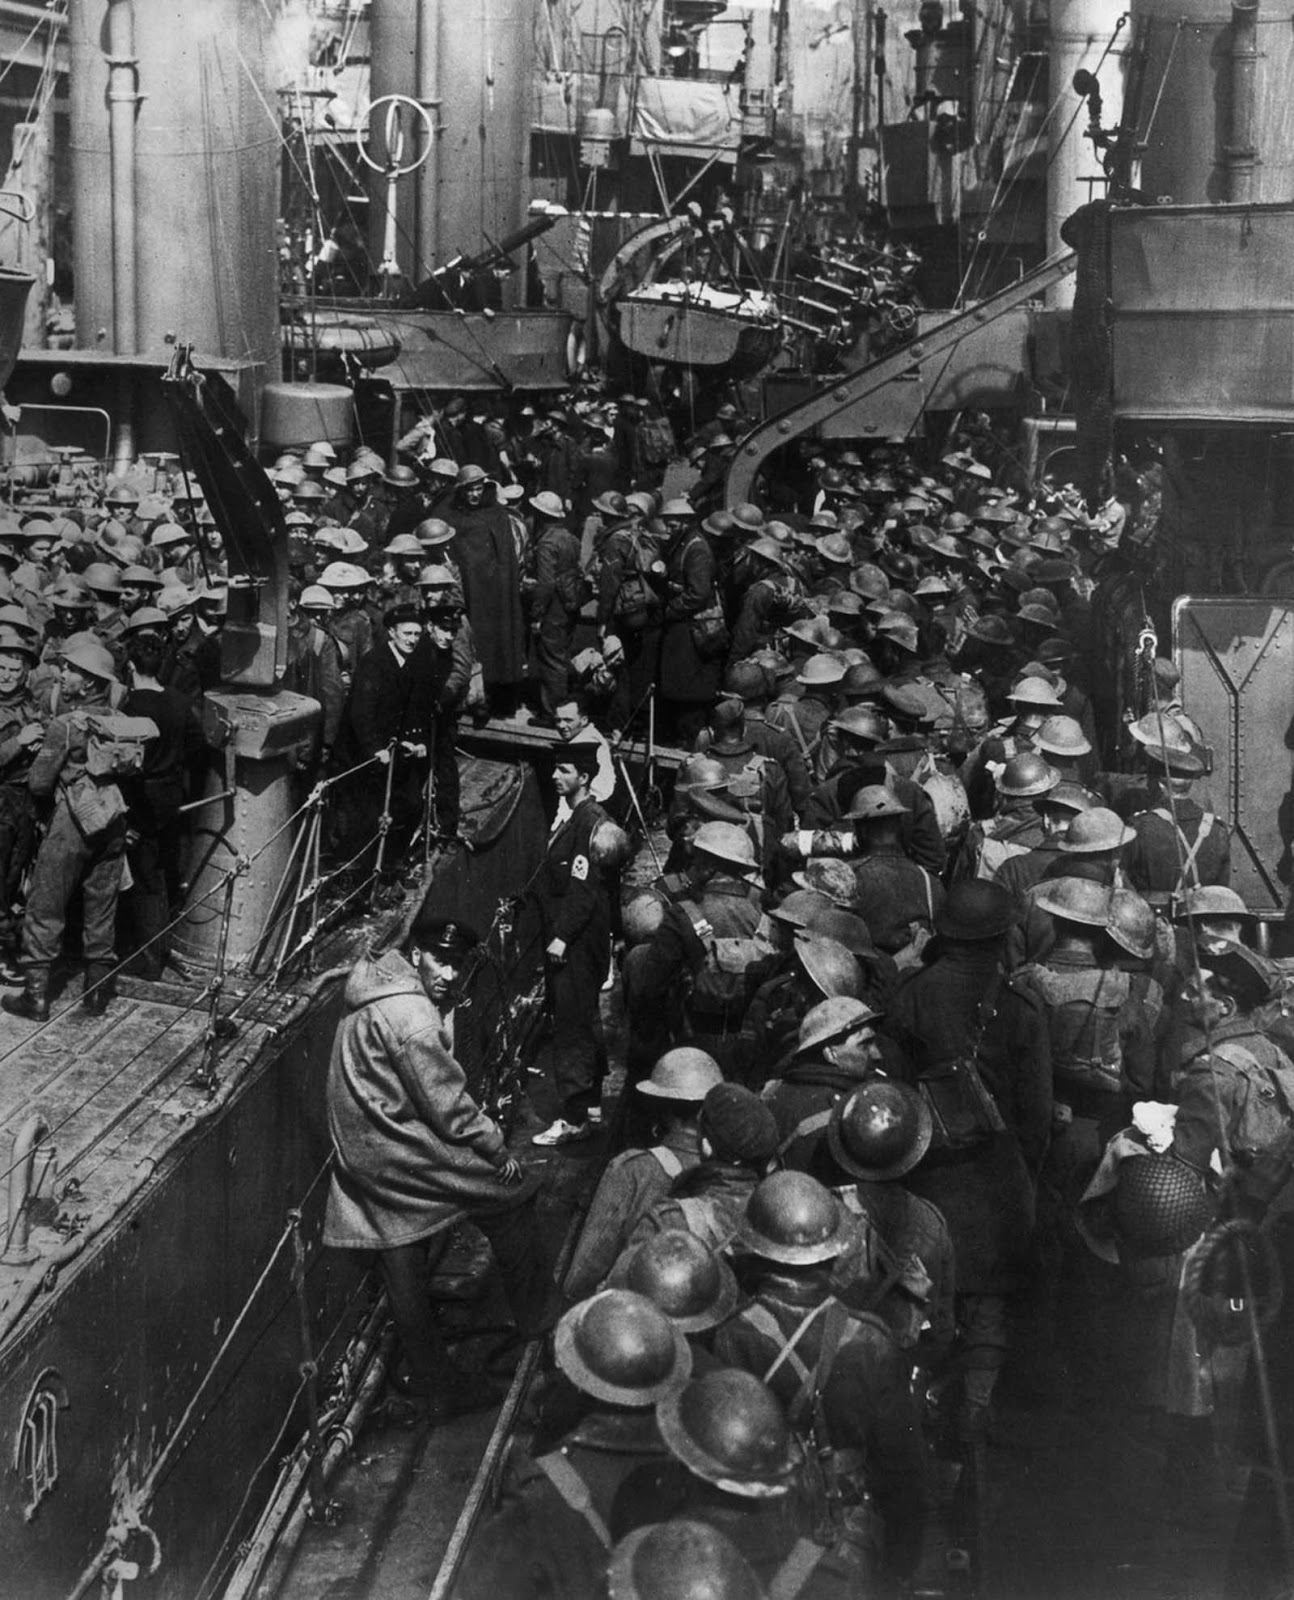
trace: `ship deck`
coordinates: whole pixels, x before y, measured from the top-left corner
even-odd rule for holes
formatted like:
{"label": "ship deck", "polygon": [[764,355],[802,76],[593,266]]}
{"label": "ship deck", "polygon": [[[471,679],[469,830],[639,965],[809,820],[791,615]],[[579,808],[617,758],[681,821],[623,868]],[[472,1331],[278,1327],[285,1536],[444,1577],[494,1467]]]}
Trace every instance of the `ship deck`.
{"label": "ship deck", "polygon": [[[1058,1367],[1046,1335],[1048,1308],[1030,1304],[992,1435],[979,1456],[978,1500],[964,1463],[938,1453],[931,1458],[932,1513],[912,1594],[931,1600],[1225,1600],[1227,1559],[1241,1508],[1247,1470],[1225,1445],[1206,1495],[1184,1496],[1174,1487],[1172,1449],[1145,1416],[1120,1405],[1117,1375],[1067,1372]],[[299,1543],[277,1552],[253,1600],[312,1600],[323,1594],[363,1600],[453,1600],[462,1561],[489,1522],[510,1448],[528,1446],[544,1383],[536,1346],[498,1408],[411,1430],[386,1423],[380,1408],[372,1412],[328,1490],[329,1517],[306,1520]],[[510,1148],[524,1163],[544,1169],[539,1218],[551,1251],[573,1246],[601,1167],[616,1147],[625,1024],[618,985],[602,994],[602,1013],[613,1070],[604,1089],[603,1132],[593,1141],[554,1151],[536,1151],[527,1138],[555,1112],[546,1051],[535,1060]],[[469,1227],[460,1232],[434,1287],[444,1336],[464,1364],[505,1378],[492,1359],[507,1311],[483,1240]],[[454,1290],[465,1282],[477,1284],[478,1298],[463,1300]],[[634,871],[649,878],[645,852]]]}
{"label": "ship deck", "polygon": [[[299,962],[290,974],[249,976],[230,966],[213,1013],[211,972],[196,968],[182,981],[146,981],[119,974],[117,996],[102,1016],[88,1015],[80,1006],[84,981],[79,969],[54,978],[50,1021],[38,1024],[5,1014],[0,1019],[0,1178],[5,1191],[18,1174],[14,1153],[23,1129],[37,1118],[48,1128],[33,1166],[33,1196],[28,1208],[29,1243],[23,1248],[13,1203],[0,1245],[0,1347],[65,1267],[115,1218],[189,1134],[228,1103],[270,1041],[303,1015],[324,974],[349,966],[362,949],[388,942],[422,901],[422,891],[447,853],[435,851],[409,866],[403,903],[369,914],[346,913],[330,923],[326,902],[319,935],[304,970]],[[464,765],[464,807],[486,817],[500,801],[500,776],[510,761],[532,757],[557,739],[556,733],[503,723],[474,730],[478,756]],[[209,1053],[208,1036],[217,1016],[220,1030]]]}
{"label": "ship deck", "polygon": [[[220,1012],[237,1032],[223,1041],[214,1086],[194,1081],[202,1063],[210,1013],[201,978],[188,985],[121,979],[119,994],[102,1016],[90,1016],[80,1008],[81,979],[77,977],[55,997],[49,1023],[37,1024],[6,1016],[0,1038],[0,1125],[16,1139],[31,1119],[41,1119],[50,1131],[39,1149],[34,1171],[29,1246],[24,1252],[10,1212],[4,1261],[0,1262],[0,1342],[56,1274],[125,1206],[184,1135],[225,1104],[266,1042],[305,1002],[304,985],[280,991],[231,984],[222,992]],[[12,1145],[1,1157],[6,1181],[16,1169]]]}

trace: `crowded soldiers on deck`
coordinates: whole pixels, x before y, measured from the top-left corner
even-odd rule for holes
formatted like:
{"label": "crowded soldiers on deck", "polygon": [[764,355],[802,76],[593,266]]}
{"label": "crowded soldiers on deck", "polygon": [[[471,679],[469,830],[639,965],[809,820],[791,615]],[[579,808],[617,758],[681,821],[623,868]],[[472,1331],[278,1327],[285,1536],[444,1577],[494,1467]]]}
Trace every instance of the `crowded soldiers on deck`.
{"label": "crowded soldiers on deck", "polygon": [[[317,442],[269,465],[289,536],[285,689],[318,700],[323,715],[303,776],[326,790],[325,848],[347,887],[377,867],[394,884],[425,847],[467,837],[456,744],[462,716],[533,729],[554,762],[541,776],[552,823],[535,883],[552,1092],[532,1146],[597,1148],[610,1063],[601,1024],[604,985],[619,983],[627,1018],[628,1144],[606,1167],[564,1283],[535,1452],[509,1469],[493,1548],[461,1592],[601,1594],[609,1560],[635,1561],[670,1529],[699,1528],[783,1595],[854,1593],[913,1580],[936,1454],[985,1449],[1022,1326],[1095,1239],[1131,1281],[1153,1231],[1122,1169],[1162,1156],[1207,1217],[1223,1203],[1229,1173],[1257,1162],[1294,1120],[1294,1074],[1281,975],[1231,877],[1233,841],[1211,782],[1210,728],[1195,720],[1173,663],[1141,659],[1142,697],[1109,726],[1092,638],[1097,530],[1074,496],[1002,485],[965,449],[926,459],[920,446],[806,450],[747,502],[723,503],[737,410],[699,421],[692,487],[654,404],[585,394],[538,408],[440,403],[391,458]],[[19,504],[0,524],[0,921],[10,1025],[42,1026],[67,972],[91,1017],[111,1005],[119,965],[145,978],[177,974],[169,935],[186,893],[185,805],[203,792],[203,698],[218,686],[231,583],[212,510],[182,486],[154,507],[129,480],[69,514]],[[522,1273],[528,1192],[459,1076],[445,1008],[469,935],[430,924],[404,957],[371,964],[364,996],[395,1014],[438,1018],[426,1051],[465,1128],[501,1259]],[[333,1230],[338,1244],[383,1250],[406,1341],[427,1335],[419,1294],[459,1194],[422,1196],[430,1244],[416,1260],[385,1221]],[[622,886],[628,817],[668,835],[663,871]],[[631,810],[631,738],[667,773],[660,814]],[[335,1199],[373,1219],[359,1163]],[[425,1348],[408,1363],[421,1399],[437,1382]],[[454,1372],[449,1410],[489,1397]],[[544,1326],[532,1283],[517,1322]],[[1141,1125],[1168,1128],[1154,1151]]]}

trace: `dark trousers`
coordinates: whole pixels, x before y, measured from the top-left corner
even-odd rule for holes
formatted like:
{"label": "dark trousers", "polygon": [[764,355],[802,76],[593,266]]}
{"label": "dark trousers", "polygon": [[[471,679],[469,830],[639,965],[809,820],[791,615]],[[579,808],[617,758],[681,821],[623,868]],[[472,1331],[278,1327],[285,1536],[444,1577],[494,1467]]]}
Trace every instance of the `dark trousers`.
{"label": "dark trousers", "polygon": [[35,839],[35,807],[33,798],[24,785],[0,784],[0,932],[8,939],[17,925],[10,921],[12,908],[20,902],[22,878],[34,849]]}
{"label": "dark trousers", "polygon": [[608,1067],[600,1013],[600,990],[608,971],[610,940],[603,929],[583,934],[568,949],[565,964],[550,972],[549,991],[552,1025],[551,1041],[554,1064],[554,1082],[561,1103],[560,1115],[569,1122],[582,1123],[600,1098],[601,1083]]}
{"label": "dark trousers", "polygon": [[679,996],[675,993],[662,997],[651,980],[649,946],[643,943],[628,950],[623,961],[621,974],[628,1031],[626,1069],[626,1081],[631,1086],[649,1075],[660,1055],[669,1049],[681,1027],[682,1020]]}
{"label": "dark trousers", "polygon": [[964,1392],[968,1399],[986,1403],[990,1399],[998,1377],[1007,1360],[1010,1344],[1006,1298],[1001,1295],[958,1293],[955,1298],[960,1351],[958,1363],[961,1371]]}
{"label": "dark trousers", "polygon": [[131,818],[138,831],[126,852],[133,884],[125,896],[122,922],[123,948],[137,951],[132,970],[145,977],[159,978],[170,946],[170,937],[163,932],[179,904],[178,888],[182,847],[182,831],[177,814]]}
{"label": "dark trousers", "polygon": [[[380,825],[386,793],[387,767],[378,765],[353,774],[338,788],[339,853],[358,879],[365,879],[374,871],[378,850]],[[383,873],[389,877],[396,876],[406,863],[409,846],[422,821],[425,763],[397,754],[390,792],[390,823],[383,852]]]}
{"label": "dark trousers", "polygon": [[533,639],[534,662],[539,683],[541,711],[551,717],[568,696],[571,657],[574,632],[574,620],[569,621],[562,620],[546,620]]}
{"label": "dark trousers", "polygon": [[68,906],[79,884],[83,892],[83,953],[87,963],[110,967],[114,957],[115,919],[123,871],[126,827],[124,815],[89,841],[82,835],[64,803],[60,799],[37,856],[23,922],[22,955],[28,966],[48,967],[61,955]]}
{"label": "dark trousers", "polygon": [[676,701],[657,699],[657,736],[659,740],[683,749],[690,749],[698,735],[707,724],[710,708],[709,704],[689,701]]}
{"label": "dark trousers", "polygon": [[652,625],[638,632],[620,635],[625,655],[625,667],[628,715],[639,714],[645,723],[647,717],[646,696],[655,686],[659,670],[662,631],[659,625]]}
{"label": "dark trousers", "polygon": [[433,786],[433,820],[436,831],[450,836],[457,831],[461,816],[460,797],[460,779],[456,748],[457,721],[451,716],[441,716],[435,723],[431,755],[431,782]]}
{"label": "dark trousers", "polygon": [[[404,1355],[410,1369],[412,1390],[420,1395],[434,1393],[454,1364],[433,1315],[430,1294],[432,1277],[449,1243],[451,1230],[447,1227],[423,1241],[378,1252],[378,1261]],[[519,1334],[528,1339],[541,1332],[553,1290],[537,1231],[533,1197],[508,1209],[474,1212],[470,1219],[488,1238],[503,1280],[505,1294]]]}
{"label": "dark trousers", "polygon": [[1245,1498],[1232,1542],[1224,1593],[1227,1600],[1277,1600],[1288,1592],[1288,1568],[1282,1545],[1277,1498],[1270,1472],[1264,1467],[1251,1469]]}

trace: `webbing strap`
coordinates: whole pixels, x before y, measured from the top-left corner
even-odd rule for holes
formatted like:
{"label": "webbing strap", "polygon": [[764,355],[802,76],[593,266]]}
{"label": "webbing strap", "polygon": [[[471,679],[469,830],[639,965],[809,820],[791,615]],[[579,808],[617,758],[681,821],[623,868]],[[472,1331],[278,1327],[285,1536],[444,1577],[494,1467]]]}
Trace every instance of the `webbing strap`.
{"label": "webbing strap", "polygon": [[793,1346],[822,1307],[814,1308],[800,1325],[790,1341],[786,1340],[778,1323],[766,1307],[754,1302],[743,1310],[741,1316],[759,1332],[779,1346],[779,1353],[763,1376],[763,1381],[767,1384],[783,1362],[789,1362],[800,1379],[809,1376],[809,1368],[795,1350]]}
{"label": "webbing strap", "polygon": [[609,1529],[593,1506],[589,1487],[564,1454],[559,1451],[536,1458],[536,1463],[568,1506],[585,1520],[604,1549],[611,1550],[613,1543]]}
{"label": "webbing strap", "polygon": [[800,1538],[772,1578],[767,1589],[768,1600],[796,1600],[825,1553],[824,1547],[807,1538]]}
{"label": "webbing strap", "polygon": [[704,948],[715,937],[713,926],[695,900],[680,897],[676,902],[687,918],[695,935]]}
{"label": "webbing strap", "polygon": [[1252,1072],[1265,1073],[1266,1071],[1261,1061],[1254,1053],[1234,1039],[1227,1039],[1214,1043],[1213,1053],[1221,1056],[1232,1064],[1247,1069]]}
{"label": "webbing strap", "polygon": [[715,1208],[702,1197],[683,1197],[674,1202],[683,1213],[687,1230],[694,1234],[716,1252],[725,1250],[735,1236],[735,1226],[726,1230],[720,1226],[719,1215]]}
{"label": "webbing strap", "polygon": [[[805,743],[805,734],[801,728],[799,719],[788,702],[785,706],[785,714],[789,717],[795,739],[806,762],[813,760],[813,748]],[[814,744],[817,744],[817,739],[813,739]]]}
{"label": "webbing strap", "polygon": [[[849,1318],[849,1312],[842,1302],[832,1296],[817,1309],[825,1312],[823,1332],[817,1360],[812,1371],[805,1376],[796,1395],[787,1409],[788,1418],[795,1427],[808,1407],[819,1402],[822,1391],[830,1376],[834,1361]],[[807,1324],[807,1320],[796,1333],[797,1338]]]}
{"label": "webbing strap", "polygon": [[821,1132],[829,1125],[833,1112],[831,1108],[813,1114],[801,1120],[779,1144],[778,1153],[783,1154],[799,1139]]}
{"label": "webbing strap", "polygon": [[677,1177],[682,1171],[682,1162],[676,1153],[667,1147],[662,1146],[650,1147],[649,1152],[656,1160],[664,1171],[671,1179]]}
{"label": "webbing strap", "polygon": [[1203,812],[1194,842],[1189,842],[1184,832],[1166,808],[1156,808],[1153,814],[1166,820],[1175,828],[1183,858],[1175,892],[1179,893],[1189,887],[1189,879],[1201,846],[1208,837],[1216,819],[1212,812]]}

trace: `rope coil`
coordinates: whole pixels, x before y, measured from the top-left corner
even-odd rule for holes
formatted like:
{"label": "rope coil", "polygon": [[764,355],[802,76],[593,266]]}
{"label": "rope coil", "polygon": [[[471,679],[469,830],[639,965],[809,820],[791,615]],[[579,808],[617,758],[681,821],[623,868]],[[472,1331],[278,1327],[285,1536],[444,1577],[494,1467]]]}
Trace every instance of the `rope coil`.
{"label": "rope coil", "polygon": [[1249,1265],[1248,1275],[1253,1284],[1253,1311],[1259,1325],[1266,1328],[1274,1322],[1284,1303],[1284,1282],[1278,1258],[1268,1236],[1249,1219],[1233,1218],[1206,1231],[1187,1253],[1183,1271],[1182,1292],[1188,1313],[1197,1328],[1216,1344],[1242,1344],[1249,1336],[1245,1293],[1225,1280],[1236,1264],[1232,1251],[1245,1251]]}

